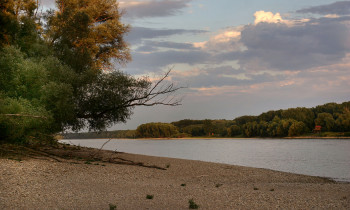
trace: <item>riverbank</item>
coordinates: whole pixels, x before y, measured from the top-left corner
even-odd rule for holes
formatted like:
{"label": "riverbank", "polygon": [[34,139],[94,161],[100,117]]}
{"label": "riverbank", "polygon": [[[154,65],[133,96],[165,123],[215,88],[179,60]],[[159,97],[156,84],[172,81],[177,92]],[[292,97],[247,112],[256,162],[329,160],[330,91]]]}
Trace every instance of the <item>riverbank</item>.
{"label": "riverbank", "polygon": [[[165,138],[85,138],[87,139],[91,139],[106,140],[110,139],[129,140],[188,140],[186,139],[195,140],[199,139],[197,140],[220,139],[248,139],[246,140],[253,139],[350,139],[350,137],[348,136],[322,136],[305,136],[285,137],[237,137],[207,137],[203,136],[205,137],[187,137],[175,138],[171,137]],[[59,140],[66,140],[68,141],[73,139],[67,139],[62,138]],[[85,139],[76,138],[78,139],[74,139],[74,140],[83,140]]]}
{"label": "riverbank", "polygon": [[[261,169],[195,161],[155,157],[76,147],[62,146],[58,149],[48,149],[36,154],[34,153],[26,154],[22,157],[4,157],[0,159],[0,209],[109,209],[109,204],[116,205],[118,209],[188,209],[190,198],[203,209],[308,209],[312,208],[331,209],[350,209],[350,183],[336,183],[328,179]],[[153,195],[153,199],[146,199],[147,195]]]}

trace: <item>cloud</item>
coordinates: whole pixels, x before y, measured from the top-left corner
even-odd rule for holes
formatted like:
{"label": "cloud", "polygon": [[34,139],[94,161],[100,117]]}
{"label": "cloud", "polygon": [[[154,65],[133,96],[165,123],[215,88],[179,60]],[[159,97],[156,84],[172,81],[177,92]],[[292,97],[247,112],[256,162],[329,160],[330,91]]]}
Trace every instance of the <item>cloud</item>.
{"label": "cloud", "polygon": [[240,55],[240,64],[246,66],[255,62],[260,66],[253,65],[252,68],[269,68],[279,70],[297,70],[326,65],[338,62],[343,58],[350,49],[350,34],[349,27],[344,23],[335,21],[329,22],[325,19],[314,20],[314,21],[296,25],[279,24],[262,22],[256,25],[248,25],[243,28],[240,41],[248,48]]}
{"label": "cloud", "polygon": [[147,46],[153,46],[155,49],[160,48],[174,49],[181,50],[196,50],[197,48],[191,43],[181,43],[169,41],[145,41],[144,45]]}
{"label": "cloud", "polygon": [[181,10],[187,7],[188,7],[188,3],[192,0],[176,0],[168,1],[170,0],[160,1],[153,0],[151,1],[123,1],[119,4],[122,9],[125,9],[126,13],[125,16],[131,18],[140,18],[159,17],[172,16],[181,13]]}
{"label": "cloud", "polygon": [[[287,23],[275,20],[272,15],[272,20],[265,19],[265,21],[238,27],[225,29],[209,38],[208,41],[192,43],[186,43],[166,41],[169,36],[186,33],[195,34],[204,33],[204,31],[198,30],[136,28],[135,32],[135,37],[131,41],[140,45],[132,52],[133,62],[129,64],[128,69],[134,73],[144,73],[148,71],[158,71],[167,67],[185,64],[189,66],[199,65],[216,66],[221,66],[228,62],[237,62],[236,68],[240,68],[252,73],[271,71],[281,72],[286,71],[301,71],[322,66],[334,64],[342,60],[350,50],[350,34],[349,27],[346,21],[343,17],[337,18],[326,18],[314,19],[307,21],[291,20]],[[227,81],[231,79],[227,75],[220,78],[215,78],[219,81]],[[202,73],[201,76],[204,84],[210,84],[210,78],[205,79]],[[260,12],[257,18],[264,16],[267,12]],[[156,41],[160,36],[164,41]]]}
{"label": "cloud", "polygon": [[257,24],[262,22],[271,23],[282,23],[283,21],[282,17],[281,17],[280,13],[273,14],[272,12],[258,11],[254,13],[255,21],[254,23]]}
{"label": "cloud", "polygon": [[175,73],[171,80],[178,82],[185,82],[189,84],[189,88],[193,90],[197,90],[205,88],[216,88],[234,86],[248,86],[253,85],[280,80],[286,76],[281,75],[275,76],[271,74],[267,73],[261,74],[250,74],[240,73],[240,70],[233,70],[228,74],[220,74],[220,69],[215,69],[211,72],[207,72],[207,69],[199,69],[198,75],[191,75],[187,76],[179,75]]}
{"label": "cloud", "polygon": [[194,46],[201,49],[206,50],[220,52],[226,51],[241,50],[243,46],[241,45],[239,41],[241,37],[241,33],[242,27],[235,27],[233,28],[229,28],[221,31],[217,34],[212,37],[207,41],[193,43]]}
{"label": "cloud", "polygon": [[350,1],[339,1],[331,4],[318,6],[311,7],[304,9],[298,10],[297,13],[308,13],[324,15],[332,14],[343,15],[349,15],[350,13]]}
{"label": "cloud", "polygon": [[182,51],[174,50],[168,50],[166,51],[162,51],[158,52],[158,51],[150,53],[134,52],[132,54],[133,60],[134,61],[128,64],[128,73],[130,70],[134,74],[141,74],[147,72],[153,72],[158,71],[171,65],[187,64],[190,65],[209,63],[211,55],[206,52],[195,50]]}
{"label": "cloud", "polygon": [[[243,26],[226,28],[214,34],[205,41],[190,43],[185,40],[176,42],[172,41],[171,36],[181,34],[189,34],[200,35],[206,31],[197,30],[136,28],[134,42],[139,44],[133,52],[133,62],[128,65],[128,73],[141,74],[158,71],[175,66],[170,80],[189,86],[189,94],[193,96],[238,95],[250,94],[254,95],[259,94],[275,93],[278,98],[289,92],[302,92],[304,87],[312,92],[316,88],[320,88],[320,84],[329,85],[337,91],[349,84],[349,78],[348,67],[350,51],[350,44],[349,17],[338,17],[338,16],[304,19],[292,19],[284,20],[279,13],[260,11],[255,14],[256,19],[254,23]],[[333,91],[324,91],[325,95]],[[283,95],[278,95],[279,90]],[[342,67],[337,65],[343,63]]]}
{"label": "cloud", "polygon": [[134,44],[139,44],[144,39],[151,39],[163,37],[167,37],[175,35],[186,34],[197,34],[204,33],[207,31],[201,30],[195,30],[175,29],[157,29],[141,27],[132,27],[131,31],[127,34],[126,39],[129,43]]}

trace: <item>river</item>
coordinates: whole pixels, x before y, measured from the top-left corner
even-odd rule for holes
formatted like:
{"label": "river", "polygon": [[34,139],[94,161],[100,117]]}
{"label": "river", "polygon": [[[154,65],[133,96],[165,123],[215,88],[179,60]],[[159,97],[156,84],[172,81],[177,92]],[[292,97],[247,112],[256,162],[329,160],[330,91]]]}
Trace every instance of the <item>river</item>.
{"label": "river", "polygon": [[[165,140],[129,140],[113,139],[104,145],[103,149],[129,153],[155,156],[197,160],[235,165],[263,168],[286,172],[331,178],[338,181],[350,182],[350,140],[332,139],[187,139]],[[108,139],[84,139],[72,140],[63,140],[60,142],[89,147],[100,148]]]}

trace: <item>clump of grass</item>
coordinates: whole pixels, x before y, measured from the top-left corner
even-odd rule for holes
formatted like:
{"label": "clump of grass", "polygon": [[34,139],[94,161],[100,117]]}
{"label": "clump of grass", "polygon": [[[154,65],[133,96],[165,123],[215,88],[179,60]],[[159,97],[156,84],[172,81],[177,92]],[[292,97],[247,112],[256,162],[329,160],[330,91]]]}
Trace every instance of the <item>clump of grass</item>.
{"label": "clump of grass", "polygon": [[113,204],[109,204],[109,208],[110,210],[114,210],[118,207],[117,206]]}
{"label": "clump of grass", "polygon": [[101,164],[101,166],[107,166],[105,164]]}
{"label": "clump of grass", "polygon": [[85,161],[84,165],[85,164],[92,164],[91,161]]}
{"label": "clump of grass", "polygon": [[274,191],[273,187],[271,190],[270,188],[270,191]]}
{"label": "clump of grass", "polygon": [[154,195],[151,195],[147,194],[146,197],[146,199],[153,199],[154,197]]}
{"label": "clump of grass", "polygon": [[198,209],[199,207],[199,205],[195,203],[193,199],[190,199],[189,202],[189,209]]}
{"label": "clump of grass", "polygon": [[180,185],[183,187],[187,185],[184,183]]}
{"label": "clump of grass", "polygon": [[254,186],[254,190],[259,190],[259,188],[255,187]]}
{"label": "clump of grass", "polygon": [[167,163],[166,168],[170,168],[170,164],[168,164]]}
{"label": "clump of grass", "polygon": [[224,184],[219,184],[221,183],[215,185],[216,188],[217,186],[217,188],[222,186]]}

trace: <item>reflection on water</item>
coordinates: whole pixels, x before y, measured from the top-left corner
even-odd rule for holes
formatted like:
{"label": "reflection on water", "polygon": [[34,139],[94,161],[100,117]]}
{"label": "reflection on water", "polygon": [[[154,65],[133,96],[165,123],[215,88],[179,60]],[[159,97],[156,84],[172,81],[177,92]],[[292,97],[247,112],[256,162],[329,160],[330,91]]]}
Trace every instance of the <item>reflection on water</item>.
{"label": "reflection on water", "polygon": [[[149,155],[163,157],[168,157],[222,163],[237,165],[271,169],[281,171],[332,178],[338,181],[350,181],[350,140],[326,139],[301,140],[281,139],[204,139],[196,140],[192,139],[170,140],[119,140],[115,139],[107,143],[103,149],[129,153]],[[94,139],[87,140],[62,140],[62,142],[89,147],[99,148],[108,140]]]}

